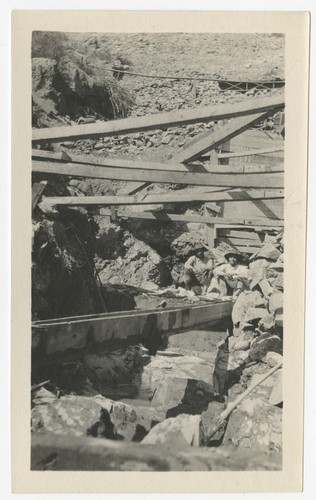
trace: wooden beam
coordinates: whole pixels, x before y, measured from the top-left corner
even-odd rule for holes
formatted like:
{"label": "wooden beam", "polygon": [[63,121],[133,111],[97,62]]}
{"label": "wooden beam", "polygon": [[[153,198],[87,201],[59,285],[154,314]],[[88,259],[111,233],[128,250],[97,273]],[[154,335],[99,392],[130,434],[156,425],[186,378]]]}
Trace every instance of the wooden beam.
{"label": "wooden beam", "polygon": [[265,148],[257,149],[253,149],[246,151],[242,151],[226,153],[220,153],[218,154],[218,158],[222,159],[249,156],[267,154],[278,152],[280,151],[284,152],[284,146],[276,146],[278,147]]}
{"label": "wooden beam", "polygon": [[[121,217],[140,219],[145,219],[155,221],[166,221],[171,222],[175,221],[196,223],[213,224],[217,225],[219,223],[223,225],[225,224],[228,226],[233,225],[234,227],[249,228],[253,226],[257,228],[259,226],[265,229],[272,227],[284,227],[284,221],[277,219],[270,219],[268,218],[260,220],[231,219],[220,217],[185,215],[172,214],[163,212],[137,212],[126,210],[122,211],[118,210],[118,216]],[[110,212],[108,208],[94,209],[96,214],[106,216],[110,216]]]}
{"label": "wooden beam", "polygon": [[[257,232],[267,231],[268,232],[276,232],[280,230],[279,228],[284,226],[284,220],[280,221],[273,219],[268,218],[269,224],[266,224],[264,219],[254,222],[254,219],[250,220],[243,220],[244,224],[241,226],[240,224],[232,222],[227,222],[228,218],[219,218],[215,223],[215,228],[217,232],[223,229],[232,229],[230,228],[238,229],[242,229],[251,230]],[[276,224],[273,223],[276,222]]]}
{"label": "wooden beam", "polygon": [[282,188],[284,183],[282,175],[277,173],[261,174],[241,174],[237,176],[234,174],[219,174],[165,171],[138,169],[110,167],[106,168],[99,166],[55,161],[53,162],[49,161],[33,160],[32,164],[33,172],[63,175],[73,177],[80,177],[95,178],[128,181],[141,181],[163,183],[210,186],[252,187]]}
{"label": "wooden beam", "polygon": [[[211,220],[209,216],[202,216],[190,214],[191,215],[181,214],[176,214],[164,212],[158,211],[160,212],[143,211],[145,212],[135,212],[131,210],[125,209],[119,209],[117,215],[121,218],[142,219],[155,221],[168,222],[179,222],[190,223],[205,224]],[[95,213],[101,216],[110,217],[110,209],[106,208],[101,208],[99,209],[94,209]]]}
{"label": "wooden beam", "polygon": [[194,160],[200,158],[203,154],[216,148],[220,145],[240,134],[256,123],[265,119],[275,112],[271,109],[263,113],[258,113],[248,116],[243,116],[236,118],[224,125],[218,126],[211,132],[207,132],[202,134],[186,145],[181,152],[173,156],[173,161],[181,163],[186,163]]}
{"label": "wooden beam", "polygon": [[188,192],[184,194],[178,194],[174,192],[171,192],[167,194],[150,194],[142,196],[138,195],[130,195],[120,196],[114,195],[92,196],[74,196],[61,197],[57,196],[53,197],[45,197],[43,203],[46,207],[59,205],[80,206],[104,206],[141,205],[171,203],[207,202],[211,199],[211,201],[214,201],[214,193],[192,193]]}
{"label": "wooden beam", "polygon": [[54,151],[49,151],[37,149],[33,149],[32,152],[32,158],[48,159],[53,160],[71,161],[71,158],[64,150],[56,152]]}
{"label": "wooden beam", "polygon": [[257,247],[243,246],[238,246],[237,248],[240,253],[247,253],[251,254],[255,253],[258,249]]}
{"label": "wooden beam", "polygon": [[205,224],[205,242],[209,249],[214,247],[215,241],[215,237],[214,224]]}
{"label": "wooden beam", "polygon": [[224,119],[260,113],[273,109],[276,111],[283,108],[285,103],[284,95],[273,97],[269,97],[249,99],[235,104],[219,104],[184,110],[178,110],[137,117],[133,117],[105,122],[79,125],[37,129],[33,129],[32,139],[34,144],[68,141],[82,139],[95,138],[133,133],[136,132],[176,126]]}
{"label": "wooden beam", "polygon": [[[254,247],[261,248],[263,243],[261,242],[260,238],[254,239],[251,238],[247,239],[245,238],[227,237],[219,235],[217,237],[217,241],[221,241],[225,243],[230,244],[237,246],[249,246]],[[258,233],[254,233],[255,236]]]}
{"label": "wooden beam", "polygon": [[[123,168],[135,170],[140,169],[165,171],[192,172],[207,172],[207,169],[202,165],[186,165],[174,162],[159,162],[150,160],[146,161],[122,159],[104,158],[100,158],[93,155],[79,155],[71,154],[71,157],[66,157],[62,159],[67,163],[91,166],[101,166],[107,168]],[[32,159],[36,160],[44,158],[50,160],[57,161],[57,162],[61,160],[60,155],[55,155],[57,154],[43,151],[46,155],[38,154],[38,150],[32,149]]]}
{"label": "wooden beam", "polygon": [[217,236],[218,238],[225,237],[241,239],[254,239],[254,240],[262,243],[263,238],[261,239],[259,235],[260,233],[254,231],[244,230],[243,228],[235,229],[221,228],[223,229],[217,229]]}
{"label": "wooden beam", "polygon": [[232,173],[236,174],[247,173],[270,173],[268,172],[280,173],[284,172],[284,164],[280,163],[276,165],[260,165],[250,164],[240,165],[218,166],[214,167],[209,165],[208,172],[211,173]]}
{"label": "wooden beam", "polygon": [[186,164],[173,162],[172,158],[167,162],[145,161],[121,159],[101,158],[91,155],[67,155],[63,152],[59,153],[55,153],[33,149],[32,152],[32,160],[41,160],[43,159],[57,161],[64,161],[65,163],[78,164],[90,166],[101,166],[107,168],[127,168],[135,170],[142,169],[149,170],[185,172],[208,173],[231,173],[233,174],[248,173],[284,172],[284,168],[281,164],[276,166],[268,167],[264,165],[239,165],[230,167],[210,165],[206,168],[206,166],[198,164]]}
{"label": "wooden beam", "polygon": [[208,194],[208,201],[219,202],[228,202],[260,200],[275,199],[280,199],[284,198],[284,190],[271,189],[273,190],[244,190],[224,191],[224,192]]}

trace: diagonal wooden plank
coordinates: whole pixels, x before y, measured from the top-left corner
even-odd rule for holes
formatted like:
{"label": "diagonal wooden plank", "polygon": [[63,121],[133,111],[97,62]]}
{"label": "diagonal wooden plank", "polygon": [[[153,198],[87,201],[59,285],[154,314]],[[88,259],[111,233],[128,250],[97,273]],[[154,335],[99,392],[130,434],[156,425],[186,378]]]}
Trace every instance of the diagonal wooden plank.
{"label": "diagonal wooden plank", "polygon": [[173,162],[186,163],[199,158],[205,153],[214,149],[225,142],[235,137],[243,132],[256,123],[265,119],[276,111],[273,110],[269,110],[264,113],[258,113],[248,116],[244,116],[236,118],[228,123],[217,127],[211,132],[203,133],[185,146],[182,151],[172,157]]}
{"label": "diagonal wooden plank", "polygon": [[138,117],[133,117],[105,122],[101,122],[88,124],[37,129],[33,129],[32,138],[33,144],[68,141],[82,139],[94,138],[126,134],[142,131],[151,130],[163,127],[171,127],[181,125],[218,120],[260,113],[273,109],[277,110],[283,107],[285,103],[284,96],[280,95],[274,97],[269,97],[249,99],[238,103],[230,104],[232,103],[211,105],[183,110],[177,110]]}
{"label": "diagonal wooden plank", "polygon": [[32,165],[33,172],[39,172],[49,174],[55,174],[76,177],[82,177],[130,181],[138,181],[179,184],[209,186],[253,187],[276,188],[282,188],[284,183],[282,174],[275,173],[245,174],[236,175],[234,174],[219,174],[183,172],[176,172],[160,171],[156,170],[150,171],[143,169],[117,168],[110,167],[105,169],[105,168],[98,166],[79,164],[33,160]]}

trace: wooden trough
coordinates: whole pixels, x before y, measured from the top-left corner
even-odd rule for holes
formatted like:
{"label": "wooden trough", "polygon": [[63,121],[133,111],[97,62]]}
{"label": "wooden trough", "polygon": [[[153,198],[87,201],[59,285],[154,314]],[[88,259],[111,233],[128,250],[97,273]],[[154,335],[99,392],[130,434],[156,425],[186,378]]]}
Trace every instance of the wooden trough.
{"label": "wooden trough", "polygon": [[32,369],[36,370],[54,365],[64,360],[76,358],[86,352],[97,352],[103,349],[111,349],[134,344],[141,342],[154,349],[160,347],[161,337],[166,337],[192,329],[216,323],[230,316],[232,309],[232,301],[220,301],[204,304],[190,305],[173,308],[118,312],[62,318],[32,322]]}

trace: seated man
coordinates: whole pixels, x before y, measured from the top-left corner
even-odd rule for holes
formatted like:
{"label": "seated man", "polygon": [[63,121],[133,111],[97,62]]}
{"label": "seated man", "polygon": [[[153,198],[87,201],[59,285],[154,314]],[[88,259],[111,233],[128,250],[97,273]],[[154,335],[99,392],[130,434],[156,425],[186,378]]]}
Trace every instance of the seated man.
{"label": "seated man", "polygon": [[236,298],[244,288],[244,283],[247,278],[247,268],[245,265],[241,265],[242,257],[239,253],[229,252],[224,256],[227,261],[228,262],[215,268],[213,272],[213,277],[210,285],[207,291],[209,293],[219,292],[221,296],[232,295]]}
{"label": "seated man", "polygon": [[184,285],[187,290],[192,290],[198,295],[206,291],[207,287],[209,286],[213,268],[212,261],[208,259],[205,255],[206,248],[200,244],[195,247],[195,255],[193,255],[188,259],[184,265]]}

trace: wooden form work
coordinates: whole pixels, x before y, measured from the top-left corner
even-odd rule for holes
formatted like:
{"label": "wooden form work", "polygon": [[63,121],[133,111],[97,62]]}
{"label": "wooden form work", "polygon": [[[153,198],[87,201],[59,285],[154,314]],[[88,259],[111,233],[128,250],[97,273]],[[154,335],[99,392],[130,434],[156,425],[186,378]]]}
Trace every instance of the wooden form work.
{"label": "wooden form work", "polygon": [[[36,149],[32,153],[33,172],[64,175],[74,177],[86,177],[130,181],[133,185],[122,189],[117,196],[74,197],[45,198],[43,204],[46,208],[63,205],[72,206],[89,206],[98,213],[107,216],[130,217],[154,220],[204,223],[206,228],[206,238],[209,244],[215,241],[217,223],[235,226],[239,228],[260,226],[266,228],[272,227],[279,228],[283,226],[283,221],[278,218],[261,217],[257,220],[243,218],[238,220],[228,217],[212,216],[214,211],[219,213],[221,209],[214,203],[240,202],[260,200],[280,200],[284,198],[283,185],[283,165],[229,165],[229,158],[256,154],[259,150],[237,153],[224,152],[217,156],[215,149],[237,136],[259,121],[263,120],[284,107],[284,96],[250,99],[233,105],[226,104],[171,112],[99,123],[33,130],[33,145],[38,144],[127,134],[135,132],[195,123],[234,118],[230,121],[200,135],[184,147],[181,151],[166,162],[141,161],[102,159],[91,156],[81,156],[65,153],[53,153]],[[157,212],[146,212],[142,207],[148,204],[185,203],[205,202],[204,216],[185,215]],[[142,196],[136,193],[153,182],[158,183],[171,183],[205,187],[202,192],[194,192],[180,191]],[[238,236],[222,235],[232,246],[236,245],[240,249],[256,248],[260,243],[257,238],[244,238],[237,230]],[[211,165],[191,164],[207,152],[213,153]],[[125,205],[139,205],[140,212],[118,209]],[[282,148],[261,148],[260,154],[274,152]],[[218,158],[226,163],[218,166]]]}

